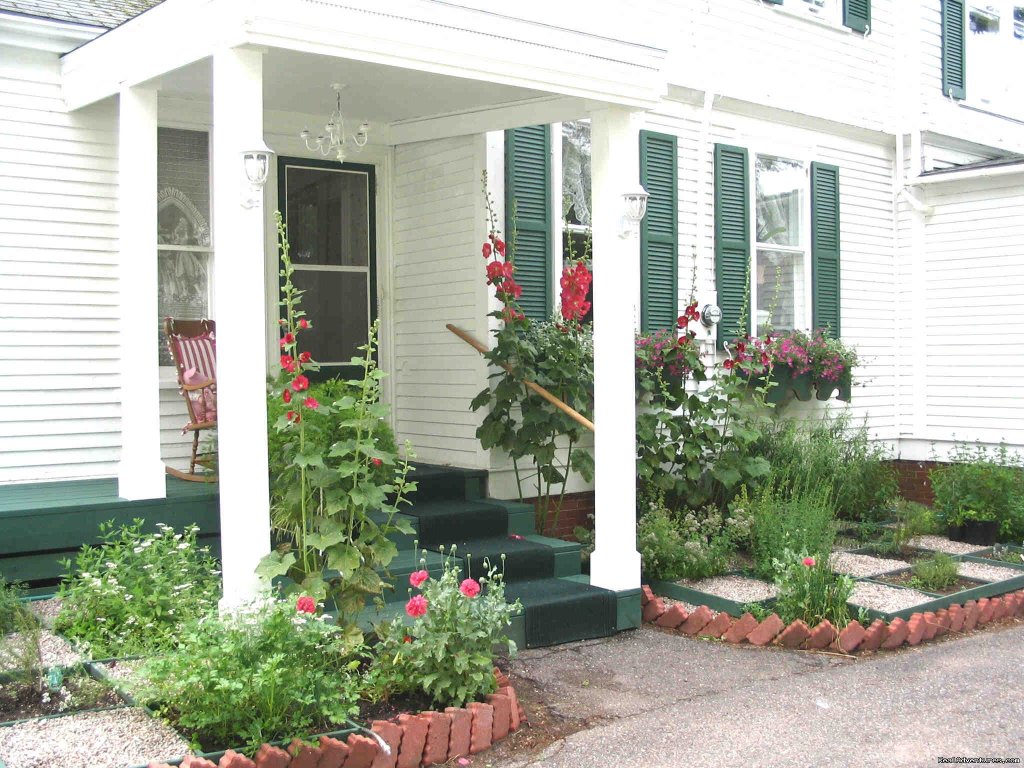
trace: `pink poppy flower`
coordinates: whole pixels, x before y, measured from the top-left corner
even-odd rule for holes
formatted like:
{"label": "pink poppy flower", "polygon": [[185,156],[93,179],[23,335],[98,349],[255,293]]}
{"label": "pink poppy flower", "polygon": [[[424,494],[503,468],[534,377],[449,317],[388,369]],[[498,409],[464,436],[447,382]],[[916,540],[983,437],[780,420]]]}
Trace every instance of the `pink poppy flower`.
{"label": "pink poppy flower", "polygon": [[427,612],[428,602],[422,595],[416,595],[408,601],[405,609],[407,614],[411,617],[416,618],[423,616]]}
{"label": "pink poppy flower", "polygon": [[473,598],[480,594],[481,589],[480,585],[475,579],[468,578],[463,580],[460,586],[460,592],[465,596],[469,598]]}
{"label": "pink poppy flower", "polygon": [[804,566],[809,567],[813,567],[817,564],[813,557],[805,557],[802,562]]}
{"label": "pink poppy flower", "polygon": [[429,573],[425,570],[420,570],[410,574],[409,580],[411,585],[415,588],[420,588],[425,581],[429,579]]}

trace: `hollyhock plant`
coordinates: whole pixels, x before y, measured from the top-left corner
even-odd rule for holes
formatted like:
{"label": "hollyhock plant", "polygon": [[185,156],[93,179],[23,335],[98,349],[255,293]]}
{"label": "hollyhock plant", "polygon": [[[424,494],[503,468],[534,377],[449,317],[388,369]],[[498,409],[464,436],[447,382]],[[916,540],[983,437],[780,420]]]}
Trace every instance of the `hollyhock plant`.
{"label": "hollyhock plant", "polygon": [[561,301],[560,312],[563,320],[567,323],[579,323],[590,310],[592,304],[586,300],[592,280],[592,275],[584,261],[579,260],[564,267],[562,276],[560,280],[561,294]]}

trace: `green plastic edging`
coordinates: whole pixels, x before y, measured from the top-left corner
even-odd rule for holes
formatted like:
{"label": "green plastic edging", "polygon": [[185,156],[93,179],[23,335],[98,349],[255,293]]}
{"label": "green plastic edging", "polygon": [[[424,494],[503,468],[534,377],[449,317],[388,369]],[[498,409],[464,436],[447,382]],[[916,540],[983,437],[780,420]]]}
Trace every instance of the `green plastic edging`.
{"label": "green plastic edging", "polygon": [[9,721],[0,722],[0,728],[11,727],[22,723],[55,719],[76,715],[99,712],[111,711],[130,708],[122,704],[90,709],[79,710],[49,714]]}
{"label": "green plastic edging", "polygon": [[759,605],[768,608],[774,603],[774,598],[761,601],[749,601],[741,603],[722,597],[683,586],[674,582],[658,580],[651,580],[648,584],[655,594],[686,602],[698,606],[703,605],[715,611],[722,612],[737,617],[746,612],[746,605]]}

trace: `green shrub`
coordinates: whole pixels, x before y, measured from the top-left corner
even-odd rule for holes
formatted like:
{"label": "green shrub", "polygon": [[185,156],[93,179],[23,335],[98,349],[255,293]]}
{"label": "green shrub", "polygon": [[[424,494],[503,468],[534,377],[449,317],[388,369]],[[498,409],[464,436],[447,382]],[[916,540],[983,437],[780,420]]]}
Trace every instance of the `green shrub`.
{"label": "green shrub", "polygon": [[800,554],[788,549],[772,562],[775,570],[774,579],[778,592],[774,610],[787,623],[800,619],[812,627],[826,619],[840,629],[850,622],[850,614],[847,602],[854,588],[854,581],[849,576],[837,574],[831,570],[827,556]]}
{"label": "green shrub", "polygon": [[27,611],[22,601],[25,593],[23,584],[15,582],[9,582],[0,574],[0,635],[17,631],[23,621]]}
{"label": "green shrub", "polygon": [[853,428],[848,412],[840,413],[813,423],[798,422],[791,419],[777,419],[763,434],[756,447],[771,465],[773,478],[786,478],[786,487],[793,491],[827,485],[832,489],[829,501],[839,518],[857,521],[875,521],[888,518],[898,491],[895,471],[891,465],[885,448],[870,439],[865,424]]}
{"label": "green shrub", "polygon": [[1004,541],[1018,539],[1024,535],[1024,470],[1021,466],[1021,456],[1010,452],[1004,443],[993,450],[977,443],[973,446],[961,443],[956,445],[950,456],[951,463],[932,470],[929,476],[935,496],[935,508],[939,521],[945,524],[953,524],[968,519],[967,512],[973,513],[969,519],[998,521],[1000,539]]}
{"label": "green shrub", "polygon": [[178,647],[165,655],[149,659],[137,672],[137,696],[187,736],[194,747],[206,750],[244,745],[253,749],[261,743],[329,730],[357,713],[361,682],[358,671],[366,656],[362,645],[353,643],[350,636],[322,617],[299,610],[296,602],[264,598],[230,615],[212,616],[185,627]]}
{"label": "green shrub", "polygon": [[919,560],[913,564],[910,585],[915,588],[931,592],[937,592],[952,586],[956,583],[959,577],[958,564],[950,555],[939,552],[927,558]]}
{"label": "green shrub", "polygon": [[494,648],[501,646],[514,656],[517,645],[506,636],[512,616],[522,608],[518,602],[510,605],[505,602],[503,574],[485,562],[485,574],[478,579],[463,578],[453,556],[445,558],[442,575],[434,580],[424,569],[410,575],[410,585],[421,593],[411,596],[405,612],[415,620],[406,627],[400,618],[378,627],[379,644],[371,677],[373,690],[367,695],[386,696],[396,693],[425,693],[439,707],[452,706],[461,707],[469,702],[479,700],[496,689],[494,673]]}
{"label": "green shrub", "polygon": [[115,528],[112,521],[100,525],[101,546],[84,546],[73,562],[67,559],[63,564],[71,572],[61,585],[58,594],[62,601],[62,609],[55,621],[55,628],[63,634],[84,644],[94,657],[129,655],[169,649],[177,641],[179,625],[200,618],[216,608],[221,585],[217,564],[206,547],[199,547],[196,540],[197,526],[188,526],[180,533],[162,523],[156,523],[157,533],[142,534],[143,520],[137,518],[132,525]]}
{"label": "green shrub", "polygon": [[759,491],[751,502],[753,518],[752,553],[756,572],[763,578],[772,578],[776,571],[776,561],[786,562],[789,553],[800,552],[817,559],[826,560],[831,552],[837,532],[836,521],[829,500],[831,491],[826,485],[814,490],[803,489],[789,496],[784,483],[779,486],[768,485]]}

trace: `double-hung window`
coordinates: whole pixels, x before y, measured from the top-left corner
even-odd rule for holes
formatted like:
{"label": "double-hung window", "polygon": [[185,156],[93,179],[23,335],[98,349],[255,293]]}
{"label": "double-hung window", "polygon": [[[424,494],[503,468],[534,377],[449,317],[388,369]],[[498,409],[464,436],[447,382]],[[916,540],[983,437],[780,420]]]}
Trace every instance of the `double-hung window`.
{"label": "double-hung window", "polygon": [[760,335],[772,331],[819,328],[837,336],[840,332],[840,244],[839,171],[838,167],[782,154],[752,152],[748,148],[718,144],[714,154],[714,221],[717,294],[723,317],[718,327],[719,344],[749,333]]}
{"label": "double-hung window", "polygon": [[871,16],[871,0],[763,0],[765,3],[783,8],[792,13],[820,20],[836,26],[844,26],[856,32],[866,33],[870,32]]}
{"label": "double-hung window", "polygon": [[1024,69],[1024,0],[942,0],[942,84],[943,94],[974,107],[1013,117],[1024,117],[1024,79],[1020,74]]}
{"label": "double-hung window", "polygon": [[169,316],[178,319],[206,319],[211,317],[213,252],[210,223],[211,218],[209,134],[204,131],[187,130],[174,128],[159,128],[157,146],[157,185],[158,229],[157,233],[159,357],[161,366],[173,366],[163,332],[163,318]]}

